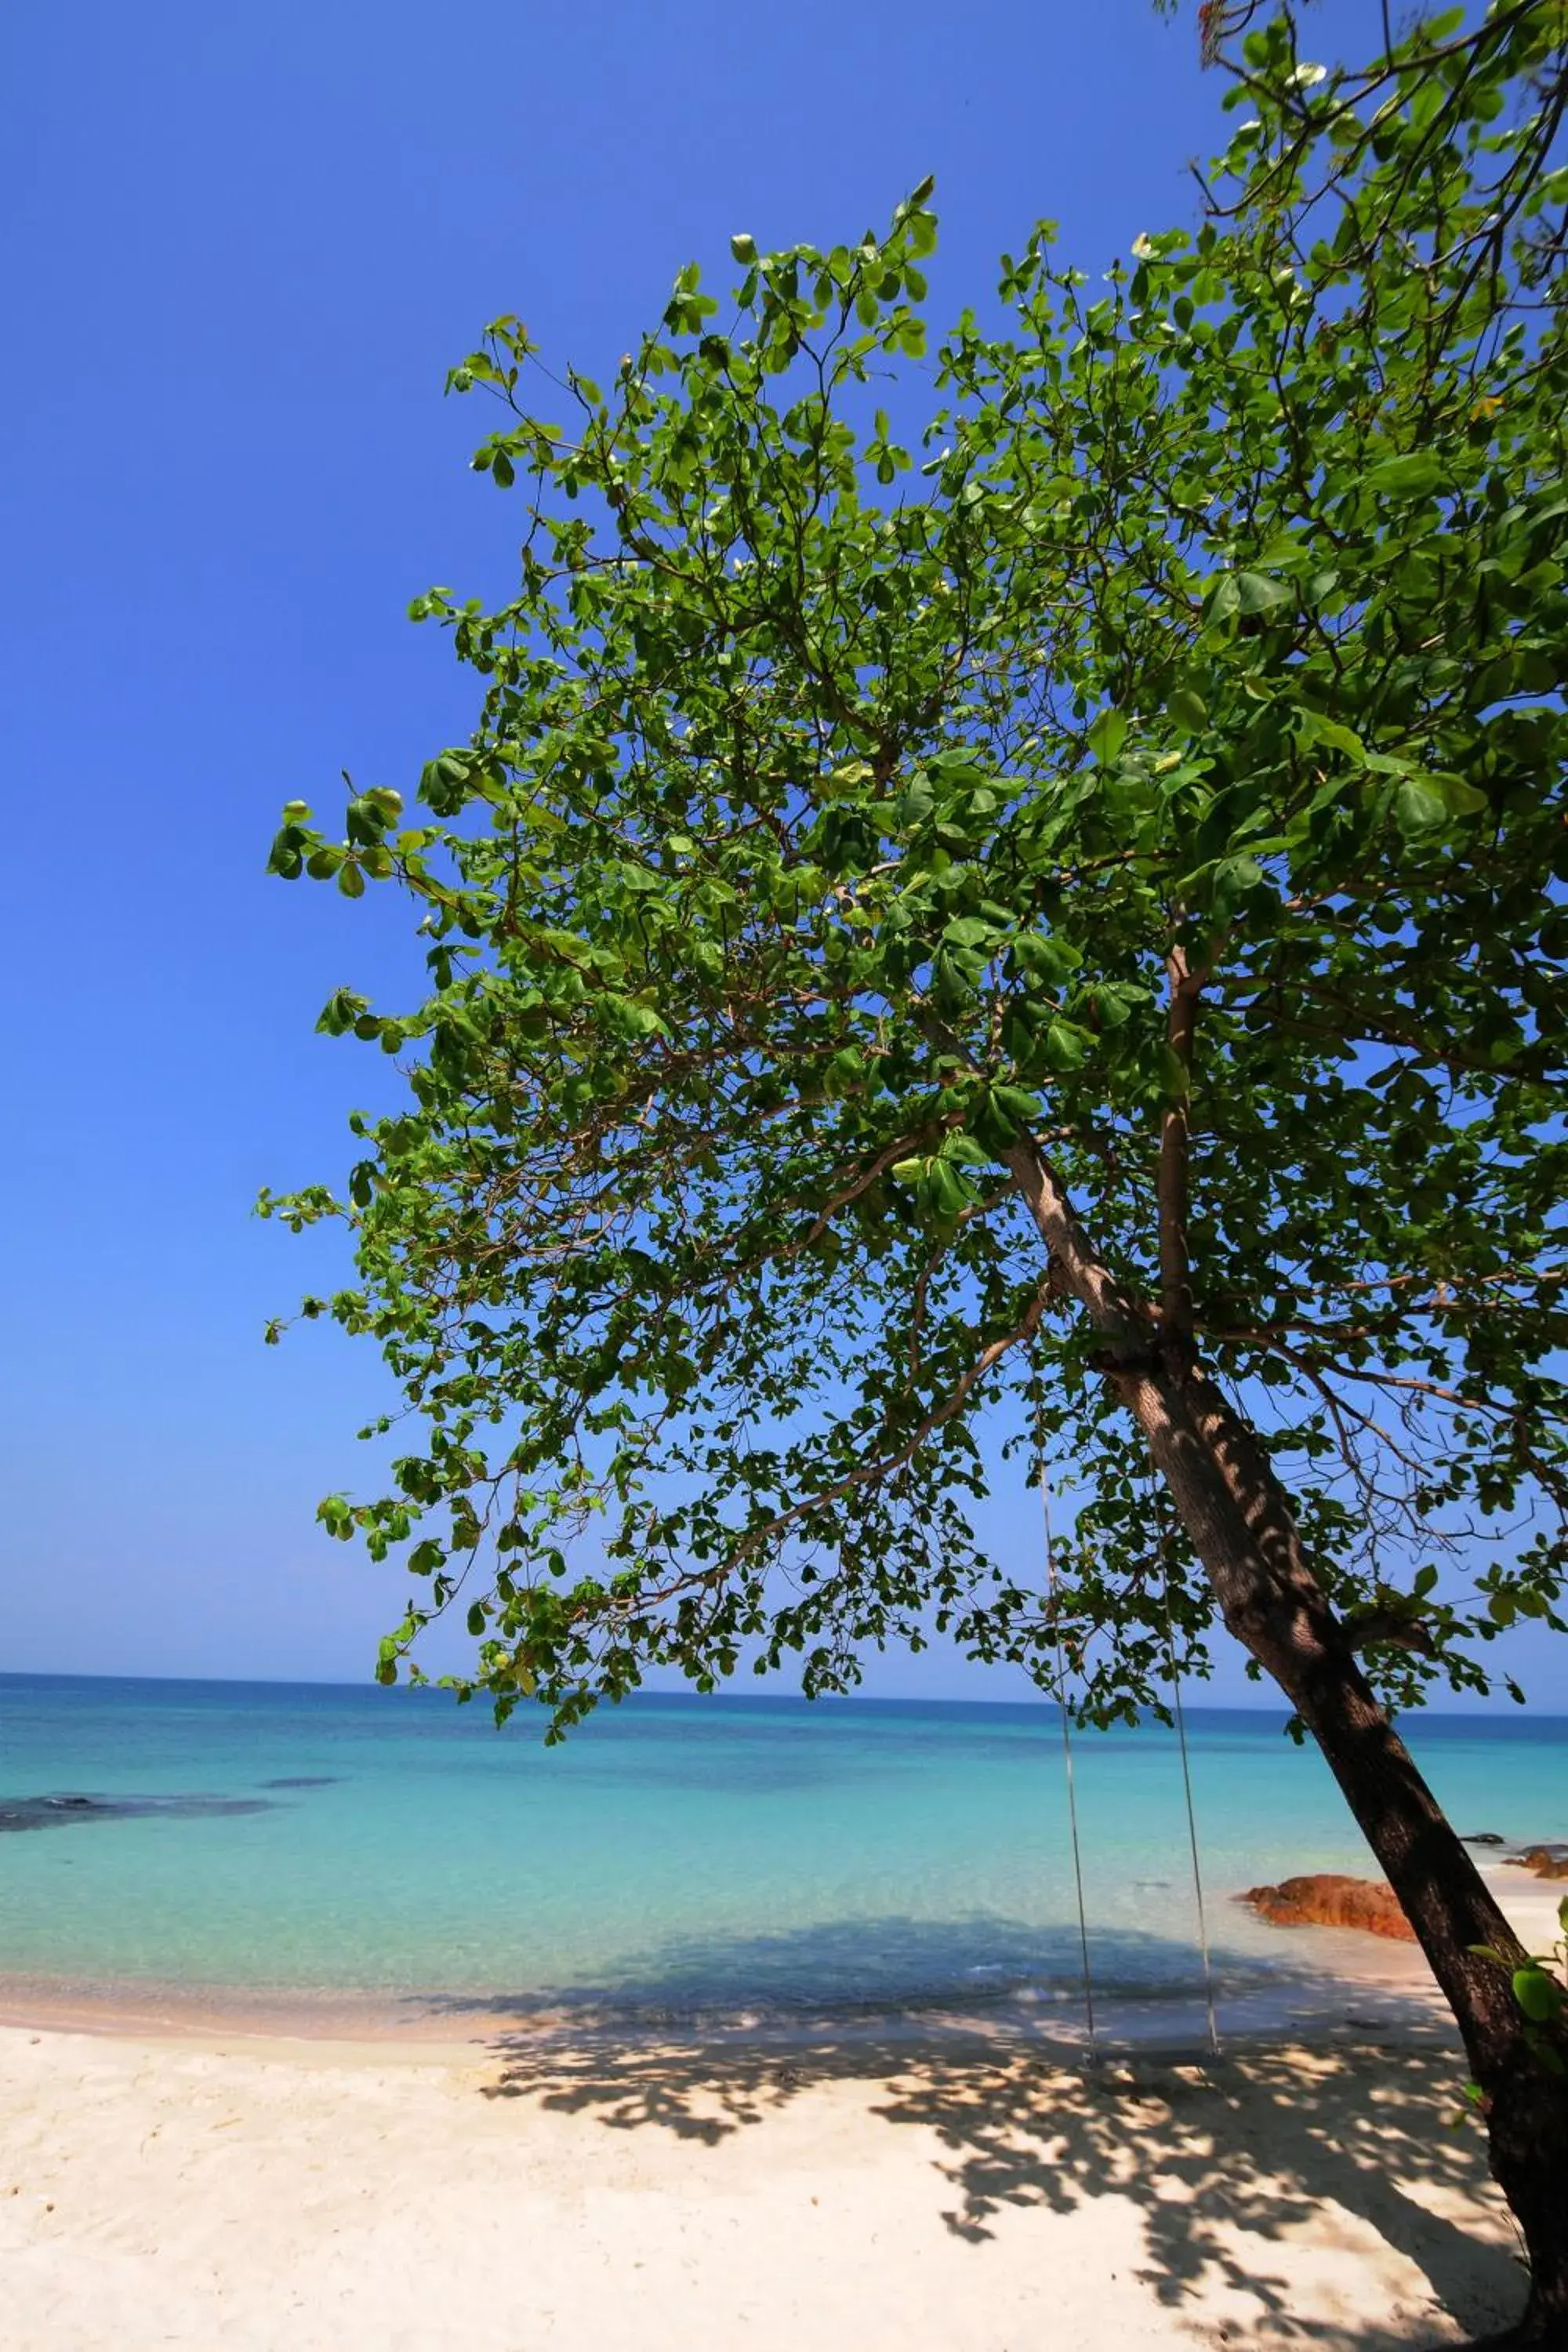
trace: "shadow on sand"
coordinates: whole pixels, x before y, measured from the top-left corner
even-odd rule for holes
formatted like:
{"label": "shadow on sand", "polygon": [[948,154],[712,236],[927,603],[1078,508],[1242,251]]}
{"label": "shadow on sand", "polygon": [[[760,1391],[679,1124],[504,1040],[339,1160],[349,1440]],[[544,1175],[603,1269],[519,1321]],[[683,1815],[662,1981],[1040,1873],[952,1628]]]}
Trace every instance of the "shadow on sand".
{"label": "shadow on sand", "polygon": [[[1480,2129],[1451,2127],[1465,2067],[1452,2041],[1428,2022],[1382,2040],[1299,2026],[1293,2046],[1238,2043],[1218,2060],[1148,2045],[1077,2063],[1008,2021],[989,2027],[921,2019],[779,2022],[716,2038],[689,2025],[695,1982],[752,1983],[776,1974],[788,1937],[716,1943],[616,1990],[619,2030],[585,1996],[556,2009],[552,2030],[496,2031],[489,2042],[497,2064],[481,2095],[594,2117],[616,2131],[658,2130],[710,2147],[760,2126],[826,2083],[861,2084],[867,2112],[887,2126],[922,2126],[936,2138],[945,2229],[980,2248],[1007,2208],[1042,2207],[1064,2214],[1108,2194],[1131,2200],[1141,2213],[1146,2256],[1142,2274],[1161,2304],[1180,2310],[1218,2287],[1240,2299],[1231,2337],[1203,2326],[1202,2338],[1384,2352],[1446,2339],[1441,2315],[1478,2336],[1508,2324],[1523,2303],[1523,2278],[1489,2183]],[[1267,2252],[1322,2220],[1331,2204],[1366,2225],[1424,2274],[1431,2300],[1397,2314],[1367,2309],[1353,2322],[1292,2313],[1289,2290]],[[924,1930],[906,1922],[912,1934],[973,1937],[973,1923]],[[449,2013],[482,2013],[490,2004],[453,2000]]]}

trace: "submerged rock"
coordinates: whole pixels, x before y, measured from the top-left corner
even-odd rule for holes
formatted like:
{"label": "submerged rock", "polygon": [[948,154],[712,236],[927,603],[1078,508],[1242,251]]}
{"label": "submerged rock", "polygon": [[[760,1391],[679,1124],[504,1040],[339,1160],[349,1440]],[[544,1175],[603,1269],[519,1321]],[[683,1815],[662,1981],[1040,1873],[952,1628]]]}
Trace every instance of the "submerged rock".
{"label": "submerged rock", "polygon": [[79,1822],[151,1818],[193,1818],[252,1814],[275,1808],[266,1798],[229,1798],[198,1793],[148,1797],[132,1796],[111,1798],[76,1794],[58,1794],[15,1799],[0,1799],[0,1833],[42,1829]]}
{"label": "submerged rock", "polygon": [[289,1790],[310,1789],[341,1784],[339,1776],[298,1775],[279,1777],[263,1781],[259,1786],[268,1790]]}
{"label": "submerged rock", "polygon": [[1485,1832],[1462,1836],[1460,1843],[1476,1846],[1500,1847],[1508,1842],[1500,1832]]}
{"label": "submerged rock", "polygon": [[1240,1898],[1252,1906],[1270,1924],[1286,1927],[1318,1926],[1350,1928],[1397,1940],[1415,1941],[1415,1934],[1389,1885],[1331,1873],[1292,1877],[1276,1885],[1255,1886]]}

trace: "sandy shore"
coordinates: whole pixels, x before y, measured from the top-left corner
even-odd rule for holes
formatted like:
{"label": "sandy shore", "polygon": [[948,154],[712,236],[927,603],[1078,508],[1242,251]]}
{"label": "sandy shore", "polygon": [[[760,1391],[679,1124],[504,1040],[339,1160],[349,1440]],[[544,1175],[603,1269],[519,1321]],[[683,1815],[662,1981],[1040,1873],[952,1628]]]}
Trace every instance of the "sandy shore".
{"label": "sandy shore", "polygon": [[1452,2341],[1506,2318],[1521,2293],[1504,2213],[1487,2182],[1479,2132],[1447,2128],[1460,2066],[1447,2046],[1250,2052],[1205,2067],[1139,2061],[1091,2079],[1020,2056],[795,2052],[788,2060],[665,2050],[618,2056],[324,2044],[169,2042],[8,2029],[0,2033],[0,2334],[10,2352],[140,2352],[167,2347],[305,2352],[522,2352],[544,2344],[642,2352],[842,2346],[858,2352],[1111,2352],[1114,2347],[1309,2345],[1363,2352]]}
{"label": "sandy shore", "polygon": [[[1506,2215],[1487,2178],[1479,2129],[1451,2129],[1464,2063],[1436,2021],[1394,2034],[1232,2048],[1219,2063],[1180,2063],[1144,2053],[1087,2074],[1017,2046],[803,2043],[783,2050],[546,2044],[492,2027],[463,2044],[270,2040],[207,2024],[181,2035],[0,2027],[0,2338],[8,2352],[150,2352],[156,2346],[242,2352],[522,2352],[554,2343],[593,2352],[850,2347],[852,2352],[1110,2352],[1115,2347],[1310,2346],[1334,2352],[1456,2343],[1509,2318],[1523,2293]],[[1552,1916],[1547,1890],[1508,1873],[1510,1906],[1531,1931]]]}

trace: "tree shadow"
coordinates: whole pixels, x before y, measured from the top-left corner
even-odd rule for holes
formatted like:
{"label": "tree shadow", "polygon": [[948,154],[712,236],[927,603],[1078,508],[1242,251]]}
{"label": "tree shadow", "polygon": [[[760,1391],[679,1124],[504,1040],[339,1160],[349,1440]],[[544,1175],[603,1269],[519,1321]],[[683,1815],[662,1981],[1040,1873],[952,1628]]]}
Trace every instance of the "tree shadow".
{"label": "tree shadow", "polygon": [[[1361,2352],[1392,2352],[1417,2341],[1409,2322],[1370,2312],[1355,2326],[1291,2314],[1289,2282],[1266,2252],[1304,2231],[1331,2201],[1367,2225],[1425,2275],[1436,2307],[1475,2334],[1505,2325],[1523,2300],[1522,2273],[1500,2224],[1479,2128],[1451,2129],[1464,2065],[1450,2037],[1408,2002],[1395,2036],[1375,2040],[1343,2026],[1344,2005],[1364,2009],[1360,1990],[1342,1987],[1338,2027],[1322,2015],[1301,2047],[1239,2043],[1218,2060],[1146,2041],[1088,2062],[1059,2012],[1042,2030],[1021,2021],[1007,1990],[985,2011],[956,2016],[950,2005],[784,2016],[776,1999],[763,2015],[693,2017],[693,1990],[776,1980],[795,1938],[715,1939],[622,1985],[561,1995],[525,2029],[491,2034],[496,2067],[481,2095],[595,2117],[616,2131],[655,2129],[708,2147],[766,2124],[819,2084],[860,2084],[868,2112],[888,2126],[924,2126],[941,2147],[942,2222],[954,2237],[981,2249],[1007,2209],[1042,2207],[1064,2215],[1107,2195],[1132,2200],[1146,2245],[1142,2277],[1163,2305],[1189,2309],[1215,2288],[1231,2291],[1264,2339]],[[911,1979],[975,1942],[974,1923],[878,1923],[912,1937]],[[1160,1939],[1138,1938],[1117,1955],[1123,1984],[1136,1990],[1173,1956],[1142,1948]],[[1494,2236],[1478,2235],[1449,2215],[1484,2213]],[[1275,1984],[1310,1983],[1311,1969],[1283,1964]],[[491,2003],[441,2002],[447,2013],[483,2014]],[[865,1926],[848,1922],[843,1936],[863,1940]]]}
{"label": "tree shadow", "polygon": [[1499,2325],[1522,2298],[1521,2274],[1508,2250],[1479,2242],[1412,2193],[1416,2183],[1476,2195],[1486,2180],[1479,2137],[1460,2140],[1444,2126],[1457,2101],[1447,2051],[1387,2048],[1338,2051],[1313,2066],[1301,2052],[1257,2050],[1204,2064],[1142,2063],[1073,2078],[1026,2062],[902,2079],[875,2111],[890,2122],[929,2124],[952,2155],[943,2172],[955,2192],[946,2226],[979,2242],[1004,2205],[1039,2202],[1061,2212],[1105,2192],[1131,2196],[1143,2214],[1148,2261],[1142,2275],[1163,2305],[1180,2305],[1195,2287],[1217,2277],[1275,2318],[1289,2316],[1284,2287],[1237,2238],[1276,2242],[1312,2221],[1331,2199],[1364,2221],[1426,2275],[1436,2300],[1471,2326]]}

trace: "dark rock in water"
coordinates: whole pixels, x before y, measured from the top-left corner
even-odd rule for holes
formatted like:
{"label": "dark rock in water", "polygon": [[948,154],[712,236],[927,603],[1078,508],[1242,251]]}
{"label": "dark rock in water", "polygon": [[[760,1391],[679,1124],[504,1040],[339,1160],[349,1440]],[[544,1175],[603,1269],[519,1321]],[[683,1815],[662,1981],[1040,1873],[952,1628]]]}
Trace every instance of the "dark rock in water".
{"label": "dark rock in water", "polygon": [[180,1819],[252,1814],[274,1808],[265,1798],[230,1798],[204,1794],[111,1798],[70,1794],[0,1800],[0,1833],[68,1825],[71,1823],[128,1819],[167,1818]]}
{"label": "dark rock in water", "polygon": [[1397,1940],[1415,1941],[1415,1934],[1389,1885],[1333,1873],[1293,1877],[1277,1885],[1254,1887],[1241,1897],[1273,1925],[1287,1927],[1319,1926],[1352,1928]]}
{"label": "dark rock in water", "polygon": [[1469,1834],[1462,1837],[1460,1842],[1474,1846],[1501,1847],[1508,1842],[1501,1833],[1488,1832]]}
{"label": "dark rock in water", "polygon": [[340,1784],[339,1776],[318,1776],[301,1775],[279,1777],[263,1781],[258,1785],[267,1790],[289,1790],[310,1789]]}

